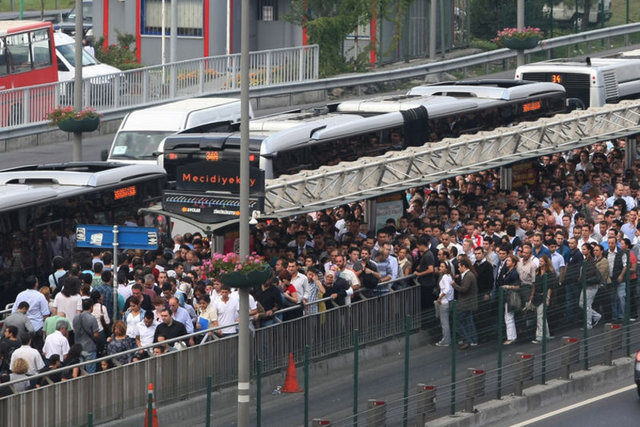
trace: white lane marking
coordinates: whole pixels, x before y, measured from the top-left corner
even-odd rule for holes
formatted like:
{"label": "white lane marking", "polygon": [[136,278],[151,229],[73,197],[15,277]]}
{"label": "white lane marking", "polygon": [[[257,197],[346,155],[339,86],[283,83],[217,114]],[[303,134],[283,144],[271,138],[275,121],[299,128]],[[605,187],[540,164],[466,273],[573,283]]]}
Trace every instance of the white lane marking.
{"label": "white lane marking", "polygon": [[566,407],[537,417],[517,424],[511,425],[511,427],[522,427],[527,426],[562,413],[567,412],[572,410],[592,403],[636,388],[637,386],[634,384],[623,388],[606,393]]}

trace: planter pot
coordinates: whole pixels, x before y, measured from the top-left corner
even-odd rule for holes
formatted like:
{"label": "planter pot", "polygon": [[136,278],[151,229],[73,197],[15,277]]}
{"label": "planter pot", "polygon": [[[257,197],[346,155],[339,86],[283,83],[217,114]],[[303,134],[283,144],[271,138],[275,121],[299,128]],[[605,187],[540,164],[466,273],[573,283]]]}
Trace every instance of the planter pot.
{"label": "planter pot", "polygon": [[510,49],[516,50],[520,50],[531,49],[537,46],[539,41],[539,37],[530,37],[528,38],[503,38],[503,42],[504,46]]}
{"label": "planter pot", "polygon": [[62,130],[68,132],[90,132],[95,131],[98,127],[100,123],[100,117],[86,117],[81,119],[68,119],[58,122],[58,127]]}
{"label": "planter pot", "polygon": [[272,269],[268,266],[262,270],[257,270],[246,273],[239,271],[232,272],[219,276],[222,283],[230,287],[239,288],[251,288],[260,286],[270,278],[272,274]]}

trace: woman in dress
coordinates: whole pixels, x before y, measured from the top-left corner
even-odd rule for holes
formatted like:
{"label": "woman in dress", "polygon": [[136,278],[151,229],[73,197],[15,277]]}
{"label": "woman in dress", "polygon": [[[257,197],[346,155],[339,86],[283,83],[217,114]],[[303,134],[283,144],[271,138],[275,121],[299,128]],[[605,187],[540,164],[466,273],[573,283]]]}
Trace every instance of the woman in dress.
{"label": "woman in dress", "polygon": [[[127,335],[127,327],[123,321],[119,320],[113,323],[113,336],[108,339],[107,354],[111,355],[123,352],[131,349],[135,347],[135,341],[130,340]],[[127,363],[131,360],[132,354],[128,353],[126,354],[117,356],[115,359],[122,365]]]}

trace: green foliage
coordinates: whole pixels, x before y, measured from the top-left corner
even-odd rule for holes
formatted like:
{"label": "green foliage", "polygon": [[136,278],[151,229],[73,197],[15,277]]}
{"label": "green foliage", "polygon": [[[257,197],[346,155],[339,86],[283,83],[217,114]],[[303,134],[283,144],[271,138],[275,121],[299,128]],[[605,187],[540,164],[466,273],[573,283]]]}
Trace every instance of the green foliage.
{"label": "green foliage", "polygon": [[[471,34],[474,38],[490,40],[495,37],[497,31],[507,27],[516,27],[517,19],[517,2],[513,0],[470,0],[470,24]],[[539,27],[545,32],[548,27],[549,19],[544,16],[542,10],[546,0],[527,0],[525,3],[525,26]]]}
{"label": "green foliage", "polygon": [[498,48],[498,45],[492,41],[488,40],[474,38],[474,39],[471,40],[470,47],[472,48],[479,49],[483,51],[487,51],[494,50]]}
{"label": "green foliage", "polygon": [[135,47],[131,48],[135,45],[135,36],[131,34],[122,34],[116,30],[118,43],[116,44],[112,44],[106,47],[103,46],[105,40],[104,36],[97,40],[95,47],[96,58],[102,62],[123,70],[139,68],[143,66],[136,61],[136,54]]}
{"label": "green foliage", "polygon": [[[324,76],[361,69],[365,69],[368,53],[376,46],[370,46],[352,62],[346,62],[343,56],[343,43],[346,37],[355,31],[359,25],[364,25],[369,23],[373,15],[372,4],[371,0],[292,0],[289,13],[284,16],[284,20],[306,27],[310,44],[318,44],[320,48],[320,74]],[[380,0],[375,3],[377,20],[388,16],[387,10],[395,9],[389,5],[396,5],[395,10],[404,9],[406,14],[406,5],[412,0],[402,0],[394,2],[390,0]],[[400,38],[400,31],[396,37]],[[394,30],[394,39],[397,34]],[[403,3],[402,7],[397,3]]]}

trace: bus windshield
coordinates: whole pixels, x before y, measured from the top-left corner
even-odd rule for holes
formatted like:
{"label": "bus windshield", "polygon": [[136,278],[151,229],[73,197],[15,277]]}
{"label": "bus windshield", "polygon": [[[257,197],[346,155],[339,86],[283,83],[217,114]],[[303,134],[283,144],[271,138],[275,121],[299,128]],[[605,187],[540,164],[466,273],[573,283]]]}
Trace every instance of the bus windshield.
{"label": "bus windshield", "polygon": [[[71,65],[71,66],[75,67],[75,48],[74,44],[65,44],[57,46],[58,51]],[[98,64],[97,60],[83,48],[82,55],[83,66],[90,66]]]}
{"label": "bus windshield", "polygon": [[174,132],[123,131],[117,134],[110,158],[122,159],[143,160],[156,159],[158,154],[158,150],[161,142],[168,136]]}

